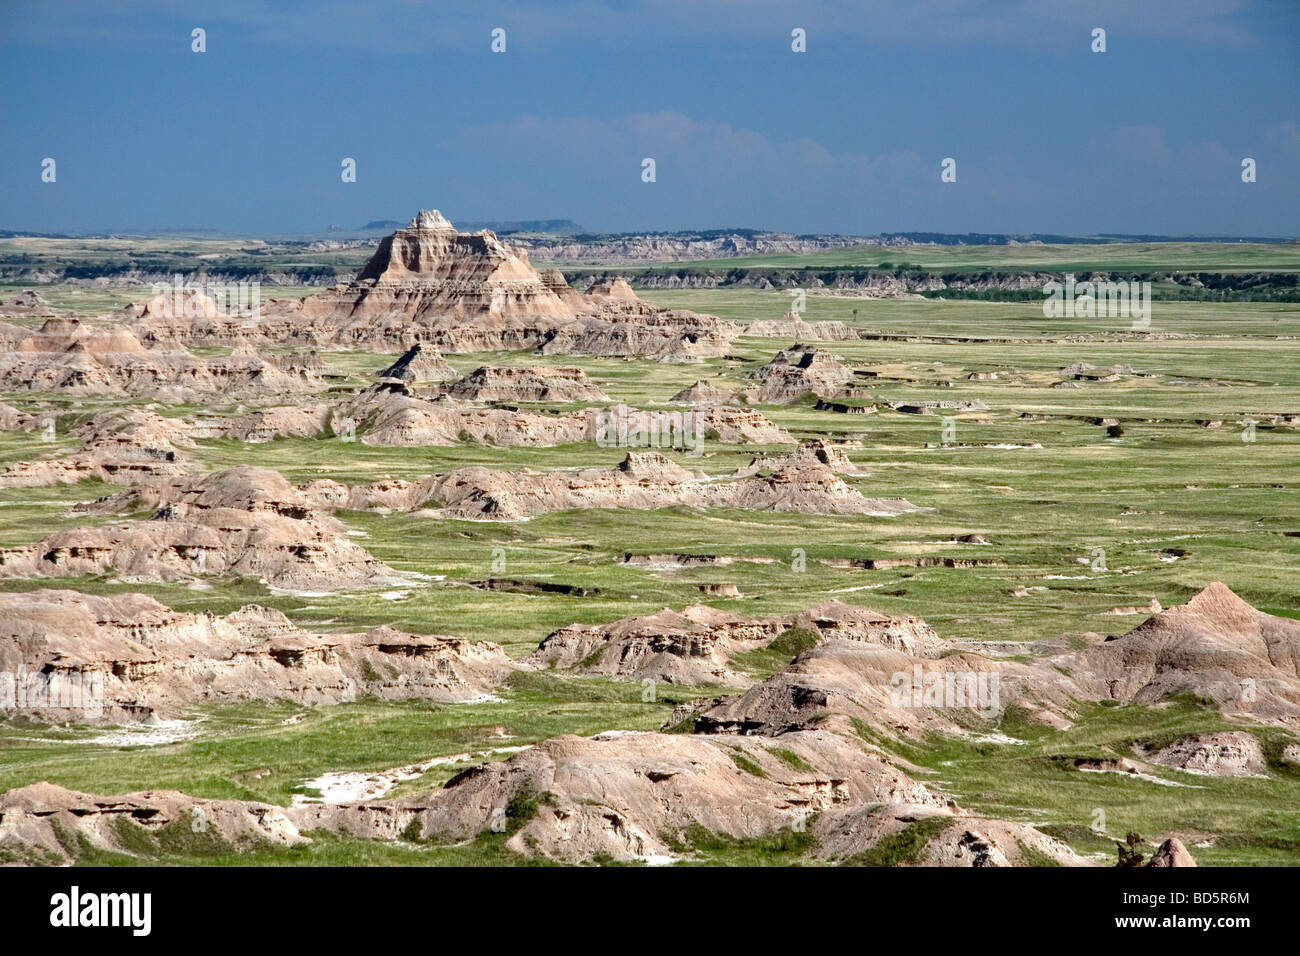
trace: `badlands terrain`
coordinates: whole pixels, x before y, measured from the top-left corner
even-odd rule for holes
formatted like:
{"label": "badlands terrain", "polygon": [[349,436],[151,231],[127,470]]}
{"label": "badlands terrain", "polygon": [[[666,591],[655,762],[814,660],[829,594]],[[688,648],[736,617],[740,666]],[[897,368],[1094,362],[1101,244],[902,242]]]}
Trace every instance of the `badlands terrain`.
{"label": "badlands terrain", "polygon": [[[583,240],[460,232],[436,211],[423,211],[375,244],[323,244],[249,273],[257,242],[3,238],[0,246],[0,476],[0,862],[35,864],[738,864],[1104,867],[1131,832],[1152,865],[1300,863],[1300,323],[1296,244],[1157,243],[953,245],[799,237]],[[1154,282],[1150,319],[1043,315],[1042,283],[1067,273]],[[156,291],[178,254],[209,257],[211,282],[260,281],[257,313],[231,312],[211,290]]]}

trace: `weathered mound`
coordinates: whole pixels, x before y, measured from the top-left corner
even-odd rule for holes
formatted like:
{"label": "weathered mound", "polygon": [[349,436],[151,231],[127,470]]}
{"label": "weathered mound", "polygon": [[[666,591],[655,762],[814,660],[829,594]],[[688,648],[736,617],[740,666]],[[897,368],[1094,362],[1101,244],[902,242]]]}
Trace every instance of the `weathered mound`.
{"label": "weathered mound", "polygon": [[1145,757],[1155,763],[1191,772],[1223,776],[1254,776],[1264,774],[1266,763],[1259,740],[1246,730],[1194,735],[1184,738],[1162,748],[1155,753]]}
{"label": "weathered mound", "polygon": [[0,487],[25,487],[77,482],[90,479],[121,483],[132,483],[143,479],[181,475],[190,469],[188,452],[194,447],[187,425],[181,420],[164,418],[151,411],[133,409],[125,411],[100,412],[86,423],[73,429],[72,434],[85,439],[82,448],[63,458],[17,462],[0,475]]}
{"label": "weathered mound", "polygon": [[389,482],[351,489],[338,507],[365,509],[377,507],[405,510],[434,505],[443,517],[474,519],[516,520],[547,512],[592,508],[728,507],[755,510],[823,514],[865,514],[889,517],[915,508],[902,499],[867,499],[824,466],[788,466],[772,474],[717,482],[698,478],[658,453],[629,453],[624,462],[610,471],[591,469],[575,473],[559,472],[538,475],[521,472],[501,472],[478,467],[430,477],[417,482]]}
{"label": "weathered mound", "polygon": [[521,410],[483,406],[459,401],[443,396],[431,401],[412,396],[404,386],[382,384],[368,390],[354,401],[341,403],[330,417],[335,434],[342,434],[349,424],[362,444],[389,446],[450,446],[468,441],[505,447],[558,445],[588,440],[594,435],[594,415],[583,411],[554,414],[541,410]]}
{"label": "weathered mound", "polygon": [[860,337],[855,330],[839,321],[828,321],[809,323],[798,312],[788,312],[778,320],[757,320],[746,326],[741,334],[747,336],[770,337],[791,339],[797,342],[816,341],[838,341],[855,340]]}
{"label": "weathered mound", "polygon": [[43,782],[0,794],[0,855],[31,864],[54,865],[75,862],[66,846],[86,844],[100,850],[139,855],[145,848],[162,856],[163,847],[181,842],[214,852],[235,850],[249,844],[287,846],[310,841],[301,836],[282,808],[256,802],[194,798],[176,791],[149,791],[113,797],[94,796]]}
{"label": "weathered mound", "polygon": [[559,403],[608,401],[608,397],[601,389],[589,380],[582,369],[574,367],[500,367],[484,366],[448,386],[444,392],[453,398],[469,401],[486,402],[536,402]]}
{"label": "weathered mound", "polygon": [[756,457],[746,466],[736,470],[736,476],[743,477],[794,467],[807,466],[827,468],[836,473],[854,475],[862,474],[846,455],[843,448],[823,438],[802,440],[792,454],[774,457]]}
{"label": "weathered mound", "polygon": [[[893,804],[822,813],[810,830],[818,838],[817,855],[841,864],[896,865],[942,867],[997,867],[1042,865],[1044,858],[1064,866],[1091,866],[1060,840],[1047,836],[1028,824],[971,816],[941,808]],[[888,852],[889,842],[910,831],[924,834],[905,851]]]}
{"label": "weathered mound", "polygon": [[91,328],[74,319],[49,319],[40,330],[14,343],[10,351],[0,353],[0,386],[9,391],[58,391],[75,395],[138,395],[183,402],[198,394],[220,392],[226,395],[261,395],[269,393],[295,393],[317,389],[323,384],[317,372],[304,366],[286,370],[253,354],[236,354],[223,359],[201,360],[181,347],[147,348],[129,328]]}
{"label": "weathered mound", "polygon": [[308,498],[285,479],[279,471],[247,465],[203,475],[189,475],[143,482],[124,491],[74,508],[78,513],[111,514],[167,509],[167,514],[160,516],[163,520],[179,517],[183,513],[214,509],[231,509],[271,513],[297,519],[311,518],[311,504]]}
{"label": "weathered mound", "polygon": [[221,433],[230,438],[251,443],[259,443],[287,437],[312,438],[323,434],[329,426],[330,406],[322,403],[310,403],[305,405],[281,406],[258,410],[232,419],[221,426]]}
{"label": "weathered mound", "polygon": [[624,277],[618,276],[611,279],[594,282],[583,295],[595,300],[605,299],[626,302],[634,302],[639,301],[634,291]]}
{"label": "weathered mound", "polygon": [[1098,698],[1148,704],[1183,693],[1210,700],[1227,712],[1247,715],[1256,719],[1288,723],[1300,722],[1300,621],[1268,615],[1253,608],[1218,581],[1207,586],[1184,605],[1168,608],[1119,638],[1062,657],[1060,662],[1069,668],[1081,685]]}
{"label": "weathered mound", "polygon": [[729,656],[739,651],[750,650],[773,639],[781,630],[777,624],[698,605],[675,612],[666,608],[649,616],[628,618],[605,625],[573,624],[550,633],[529,659],[536,664],[637,680],[648,679],[691,685],[715,683],[745,684],[749,681],[728,667]]}
{"label": "weathered mound", "polygon": [[1193,858],[1180,839],[1172,837],[1163,843],[1153,855],[1147,866],[1160,868],[1167,867],[1193,867],[1197,866]]}
{"label": "weathered mound", "polygon": [[911,654],[934,654],[948,646],[925,622],[913,617],[890,617],[868,609],[831,601],[806,611],[760,619],[699,605],[689,606],[679,613],[667,608],[648,616],[627,618],[604,625],[571,624],[548,635],[530,659],[536,664],[638,680],[649,679],[682,684],[724,683],[745,686],[751,679],[729,668],[733,654],[760,648],[794,627],[814,634],[819,640],[854,640],[902,650]]}
{"label": "weathered mound", "polygon": [[751,372],[749,377],[761,384],[747,390],[744,397],[752,403],[788,403],[809,394],[824,398],[835,396],[853,377],[852,370],[829,352],[812,346],[796,345],[790,349],[780,352],[767,364]]}
{"label": "weathered mound", "polygon": [[780,619],[784,628],[801,628],[815,631],[822,641],[841,640],[854,641],[896,649],[915,656],[928,657],[942,652],[948,645],[924,620],[908,615],[886,615],[867,608],[830,600],[817,606]]}
{"label": "weathered mound", "polygon": [[594,315],[582,314],[578,320],[548,333],[540,349],[543,354],[565,354],[604,357],[643,357],[666,363],[686,363],[722,356],[728,352],[733,331],[730,325],[715,317],[684,310],[659,309],[637,300],[633,304],[615,297],[602,297],[593,302],[584,295],[584,308],[596,310]]}
{"label": "weathered mound", "polygon": [[18,314],[34,314],[38,315],[53,314],[53,309],[49,302],[34,289],[24,289],[13,297],[0,303],[0,309],[7,313]]}
{"label": "weathered mound", "polygon": [[177,612],[140,593],[101,597],[63,590],[40,590],[21,593],[0,593],[0,671],[10,679],[0,683],[0,711],[54,721],[118,721],[156,715],[169,718],[202,701],[289,699],[306,706],[349,701],[363,695],[457,701],[477,698],[499,685],[513,667],[498,645],[442,636],[418,636],[381,626],[365,634],[310,634],[294,626],[282,613],[251,604],[225,617]]}
{"label": "weathered mound", "polygon": [[148,509],[154,512],[152,518],[55,532],[33,546],[0,549],[0,577],[51,577],[114,572],[126,581],[190,580],[207,575],[237,574],[255,577],[274,587],[297,590],[327,590],[395,582],[398,574],[348,539],[343,525],[330,516],[313,512],[306,497],[287,483],[277,472],[246,466],[198,478],[159,479],[80,508],[85,511],[103,513]]}
{"label": "weathered mound", "polygon": [[426,351],[417,343],[409,348],[396,362],[377,373],[377,377],[383,379],[395,379],[412,384],[419,384],[452,381],[458,377],[456,372],[437,351]]}
{"label": "weathered mound", "polygon": [[795,440],[789,433],[756,410],[727,405],[706,405],[685,411],[673,411],[657,409],[639,409],[617,404],[602,410],[588,410],[593,429],[591,437],[601,439],[611,446],[626,447],[676,447],[698,451],[708,441],[757,445],[788,444]]}
{"label": "weathered mound", "polygon": [[46,421],[53,421],[52,416],[41,416],[24,412],[5,402],[0,402],[0,431],[28,431],[41,425]]}
{"label": "weathered mound", "polygon": [[690,386],[674,394],[668,401],[673,404],[702,405],[718,405],[735,403],[738,394],[731,390],[723,389],[703,380],[698,380]]}
{"label": "weathered mound", "polygon": [[[537,812],[512,834],[507,845],[522,853],[569,861],[587,860],[598,854],[627,859],[669,856],[694,830],[741,838],[769,835],[830,807],[904,803],[941,808],[950,804],[849,738],[820,730],[785,735],[780,748],[802,767],[797,770],[759,739],[637,733],[584,738],[567,736],[550,739],[505,761],[473,768],[450,780],[446,787],[411,805],[423,836],[441,841],[470,839],[495,825],[506,826],[506,808],[535,802]],[[357,812],[364,808],[307,806],[289,811],[299,828],[339,827],[378,837],[392,823]]]}
{"label": "weathered mound", "polygon": [[1074,685],[1050,667],[989,659],[973,653],[955,653],[937,658],[934,647],[922,647],[922,657],[888,645],[890,637],[899,645],[911,639],[915,625],[885,625],[882,643],[868,643],[860,639],[826,641],[799,655],[792,664],[742,695],[725,699],[694,714],[696,729],[701,732],[777,735],[833,718],[852,718],[886,733],[918,736],[930,730],[957,735],[978,716],[990,720],[1013,704],[1025,708],[1037,717],[1061,725],[1061,714],[1069,710]]}

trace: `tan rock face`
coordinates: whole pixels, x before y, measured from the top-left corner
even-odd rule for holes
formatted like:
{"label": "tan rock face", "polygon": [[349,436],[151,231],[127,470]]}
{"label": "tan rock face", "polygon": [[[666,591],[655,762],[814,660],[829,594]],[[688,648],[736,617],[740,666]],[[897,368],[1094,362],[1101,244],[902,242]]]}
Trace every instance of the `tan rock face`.
{"label": "tan rock face", "polygon": [[609,401],[608,396],[588,379],[583,369],[571,367],[498,367],[484,366],[446,387],[445,394],[455,399],[480,402],[533,402],[564,403]]}
{"label": "tan rock face", "polygon": [[1193,867],[1197,866],[1194,859],[1179,838],[1170,838],[1160,846],[1147,865],[1151,867]]}
{"label": "tan rock face", "polygon": [[658,453],[630,453],[620,467],[607,471],[591,469],[575,473],[530,474],[470,468],[413,482],[388,482],[351,489],[346,506],[358,511],[376,507],[407,510],[430,506],[443,516],[468,519],[513,520],[554,511],[593,508],[726,507],[799,513],[893,515],[915,508],[903,499],[866,498],[823,465],[790,464],[771,474],[715,482],[699,479]]}
{"label": "tan rock face", "polygon": [[152,518],[55,532],[34,545],[0,550],[0,577],[53,577],[111,572],[133,581],[194,580],[209,575],[237,574],[255,577],[274,587],[295,590],[328,590],[398,582],[398,574],[347,538],[344,526],[329,515],[313,511],[308,499],[275,472],[246,466],[207,476],[159,479],[82,507],[90,513],[153,510]]}
{"label": "tan rock face", "polygon": [[193,315],[157,314],[147,308],[137,310],[136,328],[144,342],[198,345],[231,344],[242,338],[277,345],[297,344],[335,348],[407,348],[416,344],[446,352],[540,349],[543,353],[651,357],[664,361],[690,361],[725,354],[734,330],[719,319],[682,310],[660,310],[637,299],[623,279],[599,286],[580,296],[556,270],[539,275],[524,250],[507,245],[489,231],[461,235],[437,211],[422,211],[405,227],[385,239],[358,278],[301,301],[270,301],[255,324],[196,308]]}
{"label": "tan rock face", "polygon": [[101,597],[59,589],[0,594],[0,675],[0,711],[54,721],[99,722],[175,716],[201,701],[289,700],[308,705],[336,703],[367,695],[398,699],[419,698],[450,702],[477,698],[497,687],[514,668],[498,645],[436,635],[413,635],[382,626],[364,634],[310,634],[296,627],[280,612],[250,605],[224,617],[177,612],[140,593]]}
{"label": "tan rock face", "polygon": [[750,681],[727,666],[731,654],[760,646],[776,637],[781,625],[698,605],[685,608],[679,613],[666,608],[652,615],[625,619],[606,625],[571,624],[548,635],[530,659],[539,665],[617,676],[635,680],[649,679],[691,685],[715,683],[742,685]]}
{"label": "tan rock face", "polygon": [[286,368],[248,352],[219,359],[201,360],[179,345],[147,348],[132,330],[124,328],[101,328],[86,326],[74,319],[49,319],[39,331],[13,343],[9,351],[0,351],[0,384],[6,391],[54,391],[75,395],[121,395],[144,396],[179,402],[218,392],[228,396],[260,396],[279,393],[292,394],[317,389],[324,383],[315,370],[303,364]]}
{"label": "tan rock face", "polygon": [[668,401],[674,404],[701,405],[717,405],[734,403],[738,396],[733,390],[724,389],[700,379],[688,387],[674,394]]}
{"label": "tan rock face", "polygon": [[382,240],[376,252],[355,281],[304,302],[304,315],[356,319],[399,312],[414,319],[453,316],[463,319],[477,316],[570,318],[573,313],[545,283],[528,260],[527,252],[509,247],[488,231],[462,236],[438,211],[423,210],[405,227]]}
{"label": "tan rock face", "polygon": [[1062,657],[1062,661],[1092,696],[1126,702],[1151,703],[1179,694],[1190,694],[1214,701],[1225,711],[1271,722],[1292,723],[1300,722],[1300,621],[1268,615],[1253,608],[1221,583],[1212,583],[1184,605],[1168,608],[1118,639]]}
{"label": "tan rock face", "polygon": [[1251,776],[1263,774],[1266,770],[1266,763],[1259,740],[1246,730],[1194,735],[1177,741],[1148,756],[1151,762],[1197,773],[1225,776]]}
{"label": "tan rock face", "polygon": [[457,378],[457,374],[439,353],[433,350],[426,351],[417,343],[409,348],[396,362],[377,373],[377,377],[383,379],[395,379],[412,384],[419,384],[451,381]]}
{"label": "tan rock face", "polygon": [[750,377],[760,383],[745,392],[746,399],[752,403],[787,403],[810,393],[822,398],[828,398],[838,394],[853,377],[853,371],[828,351],[811,346],[795,345],[791,349],[778,353],[771,362],[755,370]]}
{"label": "tan rock face", "polygon": [[841,322],[831,321],[808,323],[798,312],[788,312],[780,320],[758,320],[747,325],[741,334],[747,336],[785,338],[797,342],[820,341],[840,341],[855,340],[859,338],[858,332]]}
{"label": "tan rock face", "polygon": [[191,469],[190,453],[194,446],[187,424],[181,420],[164,418],[151,411],[132,409],[125,411],[111,411],[98,413],[89,422],[74,429],[73,434],[84,439],[83,448],[63,458],[26,461],[13,464],[0,475],[0,487],[27,487],[76,482],[91,479],[128,484],[150,479],[184,474]]}
{"label": "tan rock face", "polygon": [[[778,743],[751,737],[709,737],[657,734],[625,734],[584,738],[568,736],[550,739],[506,761],[468,770],[417,804],[424,834],[464,840],[488,829],[510,803],[520,795],[550,795],[538,805],[538,813],[511,837],[512,848],[574,862],[604,852],[619,859],[671,855],[674,849],[665,841],[694,827],[735,837],[755,837],[794,825],[818,811],[874,803],[907,803],[946,809],[951,804],[851,740],[829,732],[813,731],[784,735]],[[796,770],[768,749],[775,746],[795,755],[805,769]],[[294,818],[300,827],[307,828],[316,814],[299,812]],[[742,767],[758,768],[761,776]]]}
{"label": "tan rock face", "polygon": [[852,863],[856,855],[870,850],[887,837],[894,836],[918,824],[929,829],[939,824],[921,847],[912,865],[973,868],[1036,865],[1037,861],[1029,859],[1026,850],[1032,850],[1064,866],[1085,866],[1091,863],[1076,854],[1064,843],[1025,824],[987,818],[925,806],[890,804],[867,807],[829,811],[818,818],[812,829],[818,838],[817,856],[839,863]]}
{"label": "tan rock face", "polygon": [[270,846],[286,846],[309,842],[289,820],[283,808],[250,801],[200,799],[174,791],[151,791],[114,797],[103,797],[72,791],[46,782],[8,791],[0,797],[0,816],[6,825],[0,829],[0,850],[15,854],[20,861],[47,865],[73,862],[59,834],[104,850],[133,854],[159,837],[183,834],[191,844],[201,832],[202,842],[214,851],[230,852],[248,843]]}

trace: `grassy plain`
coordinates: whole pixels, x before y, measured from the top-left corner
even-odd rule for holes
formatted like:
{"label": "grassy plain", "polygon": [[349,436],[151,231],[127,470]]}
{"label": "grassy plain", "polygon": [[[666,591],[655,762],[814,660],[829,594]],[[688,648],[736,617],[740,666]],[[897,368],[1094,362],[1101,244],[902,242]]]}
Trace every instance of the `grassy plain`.
{"label": "grassy plain", "polygon": [[[93,591],[144,591],[179,609],[225,612],[251,601],[277,607],[310,629],[358,630],[379,624],[497,641],[520,657],[552,629],[574,621],[598,622],[703,600],[702,585],[733,582],[744,597],[708,603],[756,615],[794,610],[832,598],[923,617],[948,638],[1037,640],[1072,633],[1122,634],[1145,617],[1111,613],[1118,606],[1179,603],[1214,579],[1271,613],[1300,617],[1300,430],[1284,417],[1300,415],[1300,308],[1278,304],[1157,304],[1149,337],[1134,337],[1121,320],[1046,320],[1037,305],[812,297],[806,319],[835,319],[889,338],[827,344],[856,370],[877,411],[859,416],[815,409],[810,401],[761,410],[798,437],[828,435],[860,441],[847,450],[865,476],[850,479],[865,495],[905,497],[925,510],[893,518],[823,517],[724,510],[592,511],[546,515],[521,523],[458,522],[401,514],[341,514],[367,549],[399,570],[418,573],[408,587],[321,596],[273,592],[253,580],[209,580],[202,587],[66,578],[56,584]],[[641,702],[639,685],[539,674],[520,679],[495,702],[451,706],[367,701],[304,712],[288,705],[228,708],[195,714],[194,738],[150,747],[95,743],[99,730],[0,724],[0,789],[44,779],[97,793],[170,786],[203,796],[289,801],[294,790],[326,770],[377,770],[445,754],[489,755],[504,727],[512,745],[559,734],[658,727],[677,701],[718,688],[659,688],[655,702]],[[1223,863],[1300,863],[1300,778],[1278,765],[1267,779],[1227,780],[1164,772],[1173,785],[1074,770],[1067,757],[1127,754],[1132,742],[1220,726],[1218,714],[1186,702],[1161,709],[1092,707],[1068,732],[1005,723],[998,729],[1019,742],[935,740],[917,747],[884,741],[971,809],[1037,823],[1083,851],[1113,856],[1113,845],[1088,831],[1095,809],[1105,810],[1111,835],[1183,833],[1190,844],[1218,835],[1197,859]],[[212,470],[249,462],[281,470],[294,482],[325,476],[348,482],[419,476],[474,464],[505,468],[569,469],[616,464],[624,451],[587,445],[518,450],[466,444],[445,448],[382,448],[332,439],[200,443],[198,458]],[[734,387],[789,341],[741,337],[728,357],[688,366],[524,354],[448,356],[457,370],[516,362],[581,366],[615,401],[654,405],[700,377]],[[306,849],[240,855],[238,862],[515,862],[494,837],[454,850],[330,838]],[[69,505],[108,493],[106,484],[0,490],[0,546],[17,546],[90,520],[67,515]],[[790,307],[783,292],[724,290],[643,293],[652,302],[742,319],[775,318]],[[679,552],[771,558],[772,562],[665,572],[638,570],[619,563],[625,553]],[[53,443],[22,432],[0,434],[0,464],[64,453],[77,446],[63,420]],[[933,557],[981,559],[991,566],[845,570],[823,559]],[[796,860],[784,849],[701,841],[696,861]],[[342,352],[325,356],[340,386],[360,383],[393,357]],[[700,459],[671,455],[712,475],[724,475],[765,449],[713,444]],[[481,590],[474,582],[501,577],[584,586],[587,597]],[[1136,374],[1059,389],[1062,366],[1130,366]],[[891,411],[885,403],[982,402],[976,410],[920,415]],[[64,405],[75,417],[108,405],[87,399]],[[438,785],[457,763],[407,786]],[[28,589],[50,583],[4,579],[0,589]],[[956,535],[982,533],[989,545],[956,544]],[[506,570],[492,570],[493,548],[505,548]],[[13,393],[4,400],[29,409],[36,397]],[[235,862],[181,852],[175,861]],[[751,669],[760,677],[778,663],[755,658]],[[1096,420],[1114,418],[1123,428],[1117,437]],[[1274,752],[1277,731],[1259,731]],[[951,414],[956,435],[941,431]]]}

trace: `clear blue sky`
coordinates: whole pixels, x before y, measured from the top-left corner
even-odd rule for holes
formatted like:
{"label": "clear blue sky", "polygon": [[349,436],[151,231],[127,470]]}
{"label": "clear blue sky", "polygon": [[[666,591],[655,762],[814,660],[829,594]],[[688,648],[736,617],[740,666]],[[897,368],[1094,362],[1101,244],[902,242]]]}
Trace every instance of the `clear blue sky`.
{"label": "clear blue sky", "polygon": [[[944,231],[1300,235],[1300,3],[1295,0],[822,0],[556,0],[526,3],[323,0],[312,2],[0,1],[0,228],[61,231],[203,228],[252,233],[313,231],[441,208],[452,220],[570,218],[591,229],[615,231],[745,226],[804,232]],[[1107,29],[1107,53],[1090,52],[1092,28]],[[944,157],[957,159],[957,183],[939,182]],[[1258,182],[1241,183],[1241,159],[1256,159]],[[357,183],[340,181],[342,158],[357,160]],[[43,158],[57,160],[57,183],[40,182]],[[190,52],[194,27],[206,29],[207,53]],[[506,53],[489,51],[494,27],[506,29]],[[657,162],[657,183],[641,182],[642,158]],[[795,26],[807,31],[807,53],[790,51]]]}

